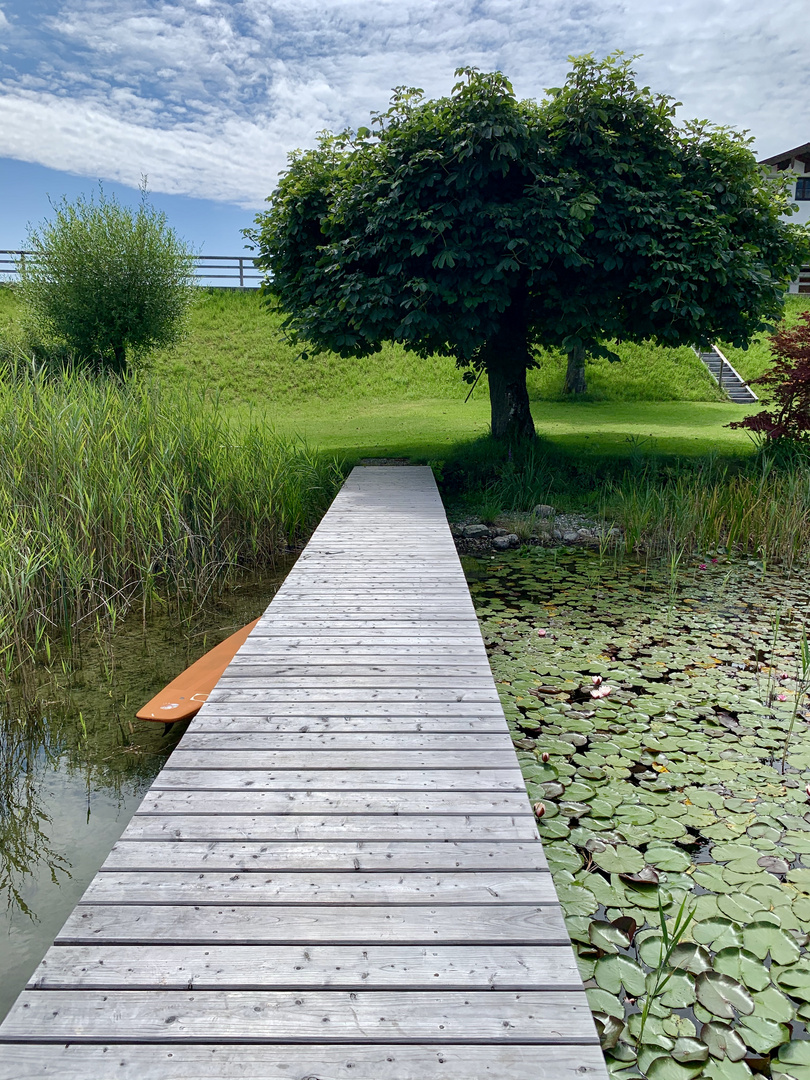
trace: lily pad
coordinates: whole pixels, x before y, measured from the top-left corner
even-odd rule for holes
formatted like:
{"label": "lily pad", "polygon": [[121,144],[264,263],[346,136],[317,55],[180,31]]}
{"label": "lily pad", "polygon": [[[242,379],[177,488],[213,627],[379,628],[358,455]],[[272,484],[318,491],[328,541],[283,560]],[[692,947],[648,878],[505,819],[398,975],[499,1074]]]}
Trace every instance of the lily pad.
{"label": "lily pad", "polygon": [[727,1058],[732,1061],[738,1061],[743,1059],[747,1052],[745,1043],[733,1028],[727,1025],[713,1021],[703,1025],[700,1034],[700,1038],[706,1045],[710,1054],[715,1058],[720,1059]]}
{"label": "lily pad", "polygon": [[712,969],[711,956],[706,949],[695,943],[682,942],[675,946],[670,955],[670,967],[683,970],[696,974]]}
{"label": "lily pad", "polygon": [[595,966],[594,977],[599,987],[617,995],[623,987],[630,996],[637,997],[645,991],[645,976],[640,966],[634,961],[626,956],[615,954],[600,958]]}
{"label": "lily pad", "polygon": [[601,852],[594,852],[593,857],[594,862],[603,869],[609,872],[631,874],[636,873],[644,867],[644,859],[640,852],[630,846],[621,844],[614,847],[609,847]]}
{"label": "lily pad", "polygon": [[692,935],[698,943],[711,946],[718,950],[728,947],[742,947],[743,943],[742,933],[739,927],[730,920],[723,918],[710,918],[697,923],[693,923],[691,929]]}
{"label": "lily pad", "polygon": [[753,954],[743,949],[735,948],[727,948],[718,952],[714,959],[714,969],[741,982],[752,991],[760,991],[769,986],[771,981],[769,973],[761,961]]}
{"label": "lily pad", "polygon": [[630,938],[626,932],[613,923],[595,919],[589,926],[589,936],[591,943],[602,951],[609,953],[616,953],[621,949],[627,949],[630,944]]}
{"label": "lily pad", "polygon": [[571,915],[593,915],[598,909],[599,905],[592,892],[580,885],[572,884],[570,885],[557,885],[557,892],[558,898],[566,916]]}
{"label": "lily pad", "polygon": [[774,962],[781,965],[789,965],[798,960],[800,955],[800,950],[794,938],[786,931],[768,922],[755,921],[743,928],[743,941],[744,947],[760,959],[764,959],[769,953]]}
{"label": "lily pad", "polygon": [[712,971],[702,973],[696,977],[696,995],[700,1004],[716,1017],[733,1020],[737,1013],[747,1015],[753,1012],[755,1005],[748,992],[738,981],[724,974]]}
{"label": "lily pad", "polygon": [[620,1020],[624,1020],[625,1012],[624,1006],[617,996],[601,988],[586,988],[586,994],[590,1008],[593,1013],[604,1013]]}
{"label": "lily pad", "polygon": [[755,1014],[777,1022],[788,1023],[795,1017],[796,1011],[795,1007],[785,995],[778,990],[775,986],[771,985],[761,991],[753,993],[752,997],[755,1003]]}
{"label": "lily pad", "polygon": [[645,859],[648,864],[660,870],[676,872],[682,872],[690,868],[691,862],[690,858],[681,850],[671,846],[656,846],[651,844],[645,853]]}
{"label": "lily pad", "polygon": [[600,1045],[603,1050],[610,1050],[616,1046],[625,1027],[623,1020],[611,1015],[603,1013],[594,1013],[593,1018],[600,1041]]}
{"label": "lily pad", "polygon": [[769,1020],[764,1017],[753,1015],[742,1020],[739,1029],[739,1033],[749,1047],[757,1053],[764,1054],[769,1052],[776,1047],[790,1040],[790,1028],[785,1024]]}
{"label": "lily pad", "polygon": [[681,1063],[670,1057],[658,1057],[650,1066],[647,1072],[648,1080],[690,1080],[701,1075],[703,1071],[703,1062]]}
{"label": "lily pad", "polygon": [[[694,978],[686,972],[675,972],[670,975],[659,998],[661,1004],[674,1009],[687,1007],[694,1003],[696,996]],[[648,978],[648,993],[652,988],[649,980],[655,977],[651,975]]]}

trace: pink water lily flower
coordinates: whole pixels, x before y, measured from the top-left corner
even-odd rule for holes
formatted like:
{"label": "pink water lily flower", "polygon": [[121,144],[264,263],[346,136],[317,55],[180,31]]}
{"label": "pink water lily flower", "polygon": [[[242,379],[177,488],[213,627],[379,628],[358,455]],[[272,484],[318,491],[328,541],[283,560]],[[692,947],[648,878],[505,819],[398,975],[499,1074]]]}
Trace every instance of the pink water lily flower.
{"label": "pink water lily flower", "polygon": [[607,685],[602,685],[590,691],[591,698],[603,698],[610,695],[612,691],[611,687]]}
{"label": "pink water lily flower", "polygon": [[539,637],[543,637],[547,636],[547,632],[545,628],[540,628],[538,631],[538,635]]}
{"label": "pink water lily flower", "polygon": [[788,695],[783,692],[777,695],[777,700],[781,701],[785,701],[787,700],[787,696]]}
{"label": "pink water lily flower", "polygon": [[702,570],[708,569],[707,568],[707,564],[703,563],[699,565],[699,569]]}
{"label": "pink water lily flower", "polygon": [[597,686],[601,685],[603,681],[603,677],[600,675],[592,675],[592,683]]}

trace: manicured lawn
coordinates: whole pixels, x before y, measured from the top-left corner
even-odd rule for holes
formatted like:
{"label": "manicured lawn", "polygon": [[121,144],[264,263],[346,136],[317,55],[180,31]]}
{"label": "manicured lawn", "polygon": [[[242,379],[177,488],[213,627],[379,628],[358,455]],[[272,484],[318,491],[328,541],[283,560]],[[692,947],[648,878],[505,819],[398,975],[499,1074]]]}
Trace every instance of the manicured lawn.
{"label": "manicured lawn", "polygon": [[[487,433],[489,425],[489,403],[477,390],[475,399],[467,403],[434,398],[391,403],[370,400],[319,402],[298,406],[268,406],[262,413],[280,430],[294,430],[316,445],[352,459],[368,456],[404,456],[427,460],[444,458],[451,449]],[[723,455],[745,455],[754,448],[745,433],[726,429],[723,425],[746,414],[745,408],[731,404],[702,402],[584,403],[532,402],[532,410],[539,433],[561,449],[592,454],[618,453],[624,456],[633,450],[679,456],[701,455],[713,451]],[[238,414],[249,415],[243,407]]]}

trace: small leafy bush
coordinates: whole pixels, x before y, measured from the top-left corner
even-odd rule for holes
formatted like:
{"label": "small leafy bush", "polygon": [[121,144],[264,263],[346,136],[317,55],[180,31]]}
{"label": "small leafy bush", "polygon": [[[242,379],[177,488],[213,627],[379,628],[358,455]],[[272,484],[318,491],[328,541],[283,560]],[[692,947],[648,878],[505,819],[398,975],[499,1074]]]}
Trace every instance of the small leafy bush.
{"label": "small leafy bush", "polygon": [[795,326],[776,333],[771,338],[771,346],[774,356],[773,364],[767,372],[752,381],[752,385],[760,385],[766,388],[766,403],[769,407],[740,421],[731,422],[728,427],[746,429],[770,442],[784,439],[796,442],[810,442],[810,312],[803,312]]}
{"label": "small leafy bush", "polygon": [[123,374],[132,361],[152,348],[173,343],[180,335],[184,316],[192,298],[193,253],[167,225],[165,215],[149,205],[144,187],[140,204],[134,212],[100,189],[97,196],[79,197],[73,204],[64,199],[54,205],[54,218],[28,230],[28,245],[37,257],[19,262],[20,296],[26,310],[26,318],[36,340],[62,344],[74,363],[92,370]]}

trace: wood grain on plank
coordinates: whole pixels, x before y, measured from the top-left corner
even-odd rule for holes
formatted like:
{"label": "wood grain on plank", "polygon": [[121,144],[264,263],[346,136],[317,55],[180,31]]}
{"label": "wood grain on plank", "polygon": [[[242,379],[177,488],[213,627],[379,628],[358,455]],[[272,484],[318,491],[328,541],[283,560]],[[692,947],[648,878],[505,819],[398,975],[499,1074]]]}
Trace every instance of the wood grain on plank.
{"label": "wood grain on plank", "polygon": [[593,1046],[444,1044],[440,1046],[391,1044],[225,1045],[183,1045],[154,1043],[147,1045],[46,1045],[35,1047],[24,1044],[6,1044],[0,1055],[0,1080],[41,1080],[52,1077],[66,1080],[227,1080],[358,1080],[602,1080],[606,1077],[601,1050]]}
{"label": "wood grain on plank", "polygon": [[127,1042],[163,1040],[209,1042],[214,1039],[267,1042],[287,1041],[320,1042],[328,1031],[329,1042],[352,1041],[450,1042],[466,1039],[471,1042],[564,1043],[596,1043],[585,992],[555,991],[500,991],[392,992],[244,991],[116,991],[114,1008],[105,991],[24,991],[5,1021],[3,1035],[8,1039],[89,1042],[101,1038]]}
{"label": "wood grain on plank", "polygon": [[230,906],[106,905],[78,904],[55,940],[62,944],[91,944],[104,941],[120,943],[229,943],[236,944],[351,943],[470,944],[474,943],[523,942],[534,944],[562,944],[568,940],[561,912],[557,905],[491,906],[339,906],[249,905]]}
{"label": "wood grain on plank", "polygon": [[114,945],[64,946],[51,950],[29,980],[29,989],[225,989],[307,988],[364,989],[580,989],[580,979],[572,950],[568,946],[516,945],[417,946],[364,944],[337,946],[333,945],[279,946],[168,945],[124,946]]}
{"label": "wood grain on plank", "polygon": [[339,870],[345,872],[412,871],[545,869],[547,865],[542,845],[536,835],[531,840],[514,842],[474,840],[458,841],[404,841],[332,840],[328,843],[300,841],[177,841],[163,840],[155,842],[128,839],[124,838],[116,843],[104,864],[103,870],[140,870],[162,868],[237,872],[243,870],[279,870],[294,871]]}
{"label": "wood grain on plank", "polygon": [[514,791],[525,795],[525,786],[519,769],[434,770],[428,773],[422,770],[369,770],[350,773],[317,769],[295,772],[284,770],[229,770],[221,768],[205,770],[176,768],[162,770],[149,792],[201,789],[209,790],[294,791],[367,791],[371,790],[416,791]]}
{"label": "wood grain on plank", "polygon": [[[424,732],[384,733],[375,741],[365,732],[257,732],[248,734],[230,733],[207,733],[191,729],[185,734],[182,745],[184,750],[302,750],[318,754],[329,751],[367,750],[370,743],[378,742],[378,752],[399,751],[435,752],[442,755],[448,752],[500,751],[511,748],[506,733],[472,733],[466,735]],[[440,767],[442,758],[435,763]]]}
{"label": "wood grain on plank", "polygon": [[318,814],[289,816],[273,815],[136,815],[122,834],[128,839],[251,840],[311,840],[323,843],[341,839],[380,840],[532,840],[537,836],[535,820],[528,813],[521,815],[465,815],[326,815]]}
{"label": "wood grain on plank", "polygon": [[443,770],[449,768],[467,768],[478,769],[482,767],[513,769],[515,760],[512,748],[501,750],[387,750],[383,747],[372,750],[317,750],[203,749],[185,750],[181,744],[171,755],[175,766],[202,767],[216,763],[218,767],[303,770],[316,765],[320,768],[356,770],[392,768],[407,769]]}
{"label": "wood grain on plank", "polygon": [[156,870],[149,872],[107,872],[96,874],[82,898],[82,903],[143,904],[277,904],[340,905],[467,904],[557,904],[557,898],[549,872],[451,872],[440,874],[394,872],[369,874],[255,872],[238,874],[207,872],[203,873]]}
{"label": "wood grain on plank", "polygon": [[270,814],[274,815],[321,814],[456,814],[513,814],[528,813],[526,792],[449,791],[356,791],[342,790],[334,792],[314,790],[296,791],[225,791],[194,790],[190,791],[155,791],[148,793],[138,810],[138,814]]}

